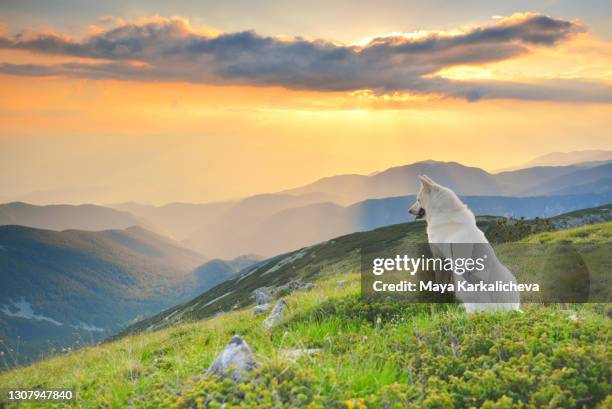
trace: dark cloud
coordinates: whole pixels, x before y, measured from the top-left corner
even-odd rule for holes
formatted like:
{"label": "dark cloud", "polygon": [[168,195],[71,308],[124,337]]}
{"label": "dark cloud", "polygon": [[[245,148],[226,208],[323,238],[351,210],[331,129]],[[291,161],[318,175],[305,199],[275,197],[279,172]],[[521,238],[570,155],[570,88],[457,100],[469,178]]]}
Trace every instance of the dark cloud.
{"label": "dark cloud", "polygon": [[[310,41],[299,38],[288,40],[261,36],[252,31],[229,33],[213,36],[193,30],[185,20],[177,18],[158,18],[136,24],[127,24],[92,35],[80,41],[54,34],[41,34],[30,36],[0,37],[0,48],[27,50],[39,53],[87,58],[101,61],[96,62],[49,65],[26,65],[0,64],[0,72],[16,75],[49,75],[136,80],[184,81],[215,84],[243,84],[329,91],[349,91],[364,89],[379,91],[405,91],[417,93],[435,93],[472,100],[495,98],[537,99],[540,86],[490,82],[477,84],[447,80],[431,76],[442,69],[457,65],[473,65],[505,60],[527,53],[532,46],[554,46],[582,29],[577,23],[534,14],[512,16],[495,24],[476,28],[454,35],[432,33],[418,38],[408,38],[401,36],[376,38],[364,46],[346,46],[324,41]],[[548,84],[540,93],[540,99],[599,98],[581,87],[572,86],[566,98],[561,93],[569,87],[549,88]]]}

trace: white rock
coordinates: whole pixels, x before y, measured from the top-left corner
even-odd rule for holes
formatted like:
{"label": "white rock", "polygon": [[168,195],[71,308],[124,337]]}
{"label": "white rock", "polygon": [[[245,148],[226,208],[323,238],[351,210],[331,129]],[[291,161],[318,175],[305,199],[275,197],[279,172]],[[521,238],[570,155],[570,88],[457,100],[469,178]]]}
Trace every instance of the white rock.
{"label": "white rock", "polygon": [[284,316],[284,312],[287,306],[287,304],[284,299],[280,299],[275,306],[268,317],[264,320],[263,324],[266,329],[269,329],[277,325],[282,321]]}
{"label": "white rock", "polygon": [[263,313],[267,311],[269,309],[270,305],[268,304],[264,304],[262,305],[258,305],[254,307],[253,312],[254,315],[258,315]]}
{"label": "white rock", "polygon": [[252,351],[246,342],[240,336],[234,335],[225,348],[215,359],[204,375],[207,376],[215,374],[224,377],[228,377],[237,382],[241,381],[244,373],[251,371],[259,366],[257,362],[253,358]]}
{"label": "white rock", "polygon": [[260,305],[266,304],[270,303],[273,299],[272,295],[270,293],[269,289],[265,287],[263,287],[256,289],[253,293],[257,304]]}

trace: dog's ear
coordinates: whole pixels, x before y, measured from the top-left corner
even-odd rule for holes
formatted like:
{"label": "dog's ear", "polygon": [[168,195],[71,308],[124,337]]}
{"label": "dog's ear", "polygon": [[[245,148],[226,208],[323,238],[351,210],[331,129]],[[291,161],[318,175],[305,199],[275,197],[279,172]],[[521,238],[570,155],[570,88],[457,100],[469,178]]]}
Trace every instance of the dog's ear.
{"label": "dog's ear", "polygon": [[434,184],[433,181],[426,176],[424,175],[419,175],[418,177],[425,191],[430,191]]}
{"label": "dog's ear", "polygon": [[431,178],[426,175],[422,175],[422,177],[426,179],[431,185],[436,185],[436,182],[431,179]]}

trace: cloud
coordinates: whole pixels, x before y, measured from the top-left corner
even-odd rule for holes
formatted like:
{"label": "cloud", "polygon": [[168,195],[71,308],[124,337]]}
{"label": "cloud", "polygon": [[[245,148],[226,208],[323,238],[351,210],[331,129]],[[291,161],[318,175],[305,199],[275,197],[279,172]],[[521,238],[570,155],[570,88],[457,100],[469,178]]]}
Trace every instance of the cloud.
{"label": "cloud", "polygon": [[150,81],[183,81],[212,84],[239,84],[325,91],[350,91],[366,89],[382,92],[434,93],[471,100],[498,98],[608,101],[611,97],[604,98],[585,84],[566,84],[556,88],[553,83],[524,85],[491,81],[476,83],[450,80],[434,76],[439,70],[458,65],[476,65],[507,60],[528,53],[535,47],[552,47],[584,29],[579,23],[553,18],[539,14],[516,14],[491,24],[450,33],[438,32],[422,33],[418,36],[401,34],[376,37],[363,45],[341,45],[322,40],[286,39],[262,36],[252,31],[220,34],[193,29],[185,19],[156,17],[132,23],[119,22],[116,27],[95,32],[80,40],[56,34],[41,33],[31,36],[0,37],[0,48],[32,51],[36,53],[87,58],[88,62],[41,65],[0,64],[0,72],[13,75],[82,77]]}

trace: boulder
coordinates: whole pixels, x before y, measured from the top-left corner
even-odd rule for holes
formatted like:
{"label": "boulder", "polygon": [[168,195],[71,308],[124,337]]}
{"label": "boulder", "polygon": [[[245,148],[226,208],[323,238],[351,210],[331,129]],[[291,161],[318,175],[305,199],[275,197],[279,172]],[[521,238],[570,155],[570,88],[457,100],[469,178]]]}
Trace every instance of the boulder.
{"label": "boulder", "polygon": [[262,305],[258,305],[254,307],[253,311],[253,315],[257,315],[261,314],[265,312],[269,309],[270,305],[268,304],[264,304]]}
{"label": "boulder", "polygon": [[270,329],[275,326],[279,324],[283,319],[285,311],[287,307],[287,304],[285,300],[281,298],[277,303],[273,309],[268,317],[264,320],[263,324],[266,329]]}
{"label": "boulder", "polygon": [[243,378],[244,374],[249,372],[258,367],[259,365],[254,359],[251,349],[245,341],[238,335],[234,335],[226,346],[224,350],[218,355],[203,376],[216,375],[229,378],[239,383]]}
{"label": "boulder", "polygon": [[270,291],[267,287],[262,287],[257,289],[253,292],[253,295],[255,299],[255,300],[258,305],[262,305],[270,303],[273,299],[273,297]]}

